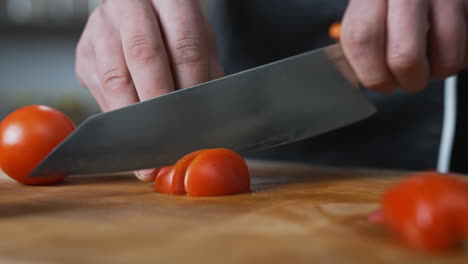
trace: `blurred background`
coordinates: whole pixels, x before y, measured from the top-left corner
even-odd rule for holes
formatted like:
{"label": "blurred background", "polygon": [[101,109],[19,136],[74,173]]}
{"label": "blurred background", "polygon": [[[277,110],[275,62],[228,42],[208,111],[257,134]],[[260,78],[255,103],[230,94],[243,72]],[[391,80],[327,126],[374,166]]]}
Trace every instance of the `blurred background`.
{"label": "blurred background", "polygon": [[[45,104],[59,109],[67,114],[78,124],[88,116],[99,112],[99,108],[85,88],[81,87],[75,76],[74,67],[75,53],[75,47],[86,22],[88,15],[100,4],[101,0],[0,0],[0,120],[13,110],[26,105],[35,104]],[[210,1],[202,1],[204,8],[208,8]]]}

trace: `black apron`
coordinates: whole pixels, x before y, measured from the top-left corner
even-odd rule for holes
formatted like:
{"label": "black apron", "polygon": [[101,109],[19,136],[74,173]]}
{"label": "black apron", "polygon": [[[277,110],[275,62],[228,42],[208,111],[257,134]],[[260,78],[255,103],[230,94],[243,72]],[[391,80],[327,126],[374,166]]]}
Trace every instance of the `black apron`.
{"label": "black apron", "polygon": [[[378,107],[378,113],[371,118],[335,131],[306,140],[279,147],[250,154],[247,157],[305,162],[316,164],[345,167],[361,167],[403,169],[431,169],[436,167],[443,119],[443,82],[437,81],[431,83],[425,91],[417,94],[410,94],[400,91],[390,95],[384,95],[366,89],[365,94]],[[341,21],[348,0],[216,0],[212,20],[218,39],[220,58],[227,74],[230,74],[324,46],[334,42],[328,35],[329,26],[334,22]]]}

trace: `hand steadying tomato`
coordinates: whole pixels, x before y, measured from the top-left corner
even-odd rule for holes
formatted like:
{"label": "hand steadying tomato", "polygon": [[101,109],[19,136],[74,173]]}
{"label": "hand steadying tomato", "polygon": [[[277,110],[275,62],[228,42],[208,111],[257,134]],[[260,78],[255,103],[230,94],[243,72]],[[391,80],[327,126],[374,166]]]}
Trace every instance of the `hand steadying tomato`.
{"label": "hand steadying tomato", "polygon": [[206,150],[200,150],[189,154],[183,157],[172,166],[162,168],[158,171],[155,182],[155,191],[162,193],[176,195],[187,194],[191,196],[213,196],[235,194],[249,191],[250,185],[250,177],[247,165],[241,156],[231,150],[225,149],[210,149]]}
{"label": "hand steadying tomato", "polygon": [[0,168],[9,176],[19,182],[28,185],[43,185],[54,184],[62,181],[66,175],[55,175],[49,178],[28,178],[28,176],[37,165],[62,141],[76,128],[71,120],[64,114],[50,107],[39,105],[32,105],[17,110],[6,117],[0,124]]}
{"label": "hand steadying tomato", "polygon": [[370,216],[370,220],[381,223],[387,226],[415,248],[431,252],[448,250],[459,246],[468,236],[468,184],[459,177],[453,174],[442,174],[434,172],[423,172],[411,175],[399,184],[391,188],[384,194],[381,211]]}

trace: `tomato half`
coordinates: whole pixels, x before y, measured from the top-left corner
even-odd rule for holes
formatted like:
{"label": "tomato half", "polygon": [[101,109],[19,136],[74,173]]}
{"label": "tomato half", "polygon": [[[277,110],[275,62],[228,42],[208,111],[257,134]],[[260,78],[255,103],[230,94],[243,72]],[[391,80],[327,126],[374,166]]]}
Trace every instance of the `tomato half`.
{"label": "tomato half", "polygon": [[467,184],[459,177],[452,174],[450,175],[433,172],[425,172],[409,175],[409,177],[387,191],[384,196],[382,202],[383,222],[411,245],[416,248],[428,251],[441,251],[453,248],[460,244],[467,237],[468,209],[468,191]]}
{"label": "tomato half", "polygon": [[235,194],[249,191],[250,185],[250,177],[247,165],[243,158],[233,151],[226,149],[211,149],[207,150],[200,150],[189,154],[180,159],[174,166],[166,167],[161,169],[156,178],[154,191],[167,194],[187,194],[191,196],[211,196]]}
{"label": "tomato half", "polygon": [[191,196],[211,196],[235,194],[248,191],[250,187],[250,177],[247,164],[241,156],[231,150],[225,149],[210,149],[199,154],[191,163],[187,169],[185,183],[187,193]]}
{"label": "tomato half", "polygon": [[63,180],[66,175],[53,175],[53,177],[41,178],[28,178],[28,176],[37,165],[62,141],[76,128],[71,120],[64,114],[50,107],[39,105],[33,105],[21,108],[10,114],[0,123],[0,168],[9,176],[19,182],[28,185],[41,185],[54,184]]}

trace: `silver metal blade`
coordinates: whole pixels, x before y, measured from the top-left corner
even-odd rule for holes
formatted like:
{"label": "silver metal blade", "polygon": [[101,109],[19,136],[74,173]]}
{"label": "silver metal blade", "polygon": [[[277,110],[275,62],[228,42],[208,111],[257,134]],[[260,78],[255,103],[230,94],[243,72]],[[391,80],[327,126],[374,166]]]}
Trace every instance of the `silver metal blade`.
{"label": "silver metal blade", "polygon": [[347,125],[365,118],[374,113],[375,109],[360,92],[356,86],[357,82],[338,45],[334,45],[326,48],[310,52],[179,91],[114,111],[93,116],[84,122],[35,169],[31,177],[45,176],[57,173],[77,174],[106,173],[164,166],[172,163],[185,154],[198,149],[224,147],[243,153],[275,146],[303,139]]}

